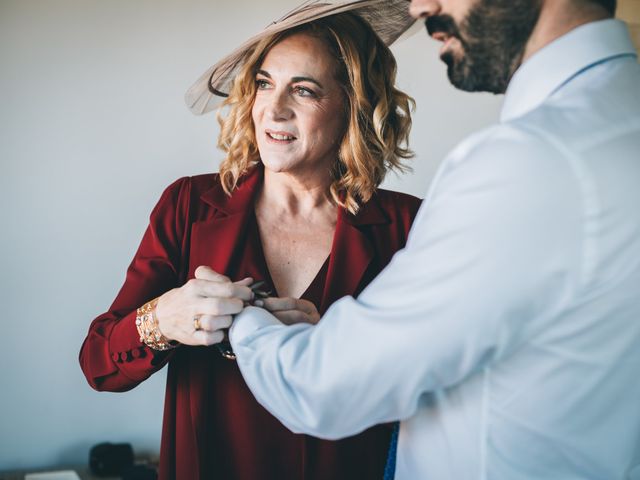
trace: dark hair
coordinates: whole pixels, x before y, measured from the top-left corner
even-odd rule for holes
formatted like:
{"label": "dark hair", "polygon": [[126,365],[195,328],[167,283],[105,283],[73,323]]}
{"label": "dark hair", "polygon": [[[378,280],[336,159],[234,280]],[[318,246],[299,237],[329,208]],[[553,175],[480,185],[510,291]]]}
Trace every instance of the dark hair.
{"label": "dark hair", "polygon": [[617,1],[615,0],[592,0],[593,2],[598,4],[600,5],[608,11],[612,16],[615,15]]}

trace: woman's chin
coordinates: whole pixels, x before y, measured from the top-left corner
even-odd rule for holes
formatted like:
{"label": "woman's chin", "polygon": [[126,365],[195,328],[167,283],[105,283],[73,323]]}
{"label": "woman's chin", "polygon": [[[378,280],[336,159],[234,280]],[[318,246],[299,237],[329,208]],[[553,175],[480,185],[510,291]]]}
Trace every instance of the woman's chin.
{"label": "woman's chin", "polygon": [[281,165],[277,165],[267,164],[263,163],[265,171],[267,171],[271,173],[284,173],[288,170],[283,166]]}
{"label": "woman's chin", "polygon": [[262,163],[266,171],[273,173],[287,173],[292,171],[292,165],[288,163],[284,162],[264,160],[263,158]]}

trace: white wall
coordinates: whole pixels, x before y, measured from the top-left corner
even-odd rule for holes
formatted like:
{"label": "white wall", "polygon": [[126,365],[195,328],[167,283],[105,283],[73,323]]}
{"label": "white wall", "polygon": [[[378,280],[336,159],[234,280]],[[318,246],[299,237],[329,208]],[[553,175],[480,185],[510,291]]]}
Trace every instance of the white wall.
{"label": "white wall", "polygon": [[[126,394],[97,393],[87,387],[76,358],[91,319],[106,309],[119,288],[152,208],[163,188],[176,177],[215,170],[221,155],[215,148],[217,125],[214,116],[194,117],[183,105],[182,94],[203,70],[246,37],[297,4],[297,0],[223,2],[214,0],[0,0],[0,250],[0,304],[2,311],[0,341],[0,470],[85,463],[90,445],[103,441],[131,441],[138,453],[158,451],[164,384],[164,372]],[[423,196],[438,163],[449,149],[469,132],[495,121],[501,100],[491,96],[454,92],[437,57],[437,45],[421,31],[393,49],[399,58],[400,86],[414,96],[418,103],[411,143],[418,155],[414,175],[388,179],[386,186]]]}

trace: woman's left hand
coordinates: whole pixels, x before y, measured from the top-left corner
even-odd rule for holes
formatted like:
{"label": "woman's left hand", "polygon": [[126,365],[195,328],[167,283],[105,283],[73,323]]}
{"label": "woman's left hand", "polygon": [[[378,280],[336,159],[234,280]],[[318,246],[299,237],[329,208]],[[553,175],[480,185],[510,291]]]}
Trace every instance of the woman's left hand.
{"label": "woman's left hand", "polygon": [[297,323],[307,323],[316,324],[320,319],[320,315],[315,305],[311,302],[307,300],[288,297],[278,298],[280,297],[271,297],[254,301],[254,305],[266,309],[275,316],[283,323],[289,325]]}

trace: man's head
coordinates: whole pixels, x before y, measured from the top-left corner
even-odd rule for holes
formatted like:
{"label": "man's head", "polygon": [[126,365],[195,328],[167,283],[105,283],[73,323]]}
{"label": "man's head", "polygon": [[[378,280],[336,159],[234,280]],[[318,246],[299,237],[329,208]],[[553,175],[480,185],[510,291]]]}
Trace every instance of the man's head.
{"label": "man's head", "polygon": [[617,0],[592,0],[592,3],[602,6],[612,17],[615,13],[617,4]]}
{"label": "man's head", "polygon": [[[434,39],[442,41],[441,58],[448,66],[448,76],[453,86],[466,91],[485,91],[495,93],[504,93],[514,73],[522,62],[527,46],[543,12],[558,11],[565,7],[570,15],[573,9],[577,15],[586,9],[606,10],[608,15],[614,15],[616,0],[412,0],[410,9],[413,16],[424,19],[428,32]],[[545,22],[555,16],[550,12],[545,18]]]}

